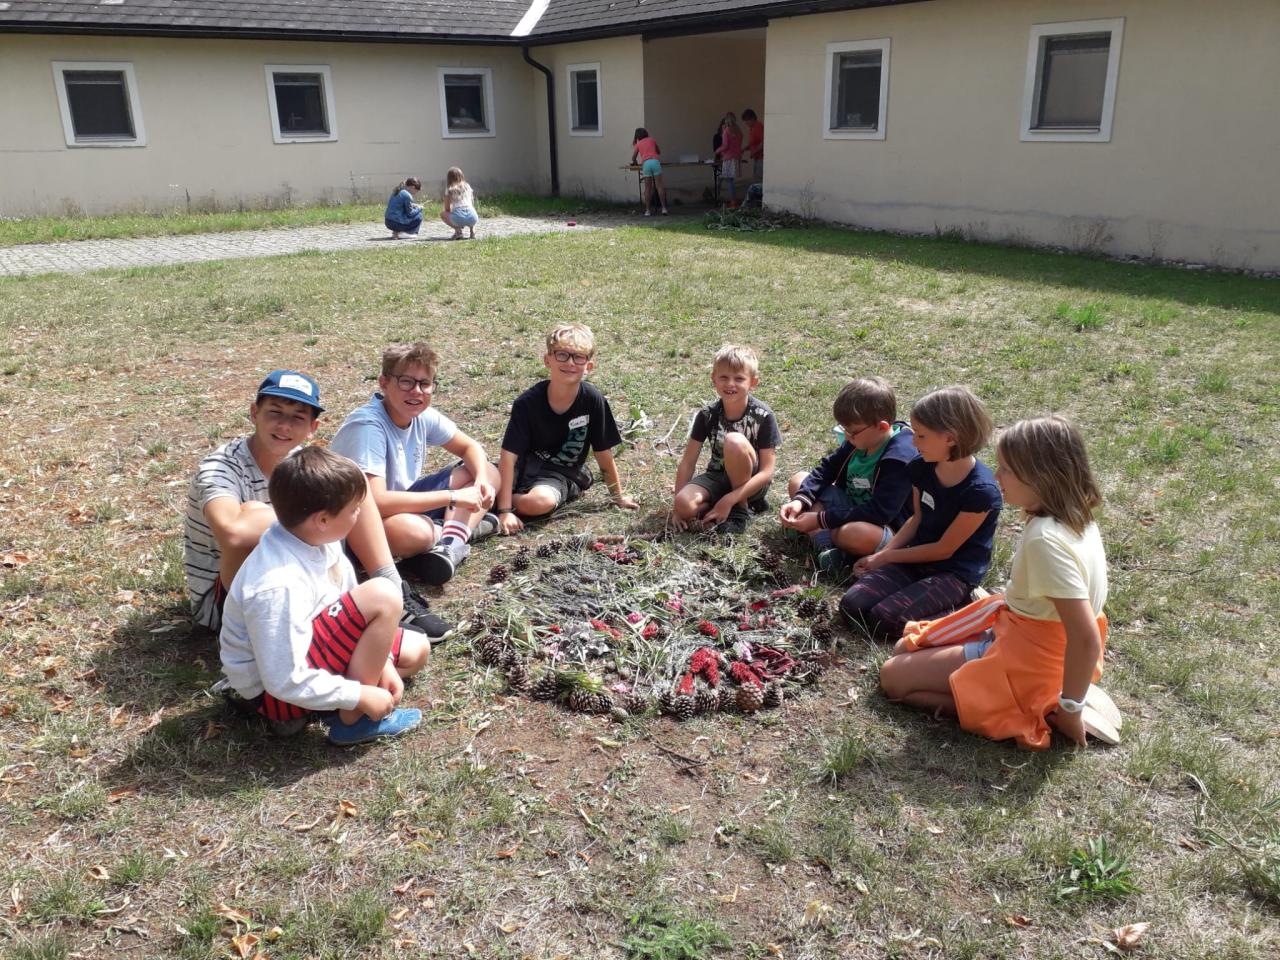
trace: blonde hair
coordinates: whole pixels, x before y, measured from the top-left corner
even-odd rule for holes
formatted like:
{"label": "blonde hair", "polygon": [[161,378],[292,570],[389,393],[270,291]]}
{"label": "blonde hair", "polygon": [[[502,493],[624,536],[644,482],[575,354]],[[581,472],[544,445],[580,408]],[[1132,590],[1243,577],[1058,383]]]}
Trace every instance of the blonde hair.
{"label": "blonde hair", "polygon": [[393,377],[408,366],[418,364],[424,367],[433,379],[438,367],[440,357],[429,345],[423,342],[397,344],[387,347],[382,354],[381,376],[386,377]]}
{"label": "blonde hair", "polygon": [[729,128],[736,136],[741,137],[741,129],[734,113],[731,111],[726,113],[722,121],[722,125]]}
{"label": "blonde hair", "polygon": [[712,372],[723,365],[734,371],[742,371],[754,378],[759,375],[759,364],[758,357],[754,350],[748,346],[732,344],[723,344],[714,356],[712,364]]}
{"label": "blonde hair", "polygon": [[841,389],[833,403],[833,418],[842,425],[853,424],[872,426],[883,421],[891,423],[896,419],[897,408],[895,392],[891,386],[881,378],[873,376],[852,380]]}
{"label": "blonde hair", "polygon": [[913,405],[911,416],[928,429],[952,434],[954,441],[949,459],[956,460],[973,455],[987,443],[994,429],[994,425],[981,400],[964,386],[951,386],[934,391],[924,396]]}
{"label": "blonde hair", "polygon": [[1019,421],[1002,432],[997,441],[997,453],[1007,469],[1035,491],[1040,504],[1036,510],[1027,512],[1034,516],[1050,516],[1081,535],[1093,519],[1092,513],[1102,502],[1101,492],[1091,470],[1082,435],[1075,424],[1061,416],[1053,415]]}
{"label": "blonde hair", "polygon": [[447,172],[445,181],[446,191],[445,191],[449,198],[455,201],[461,197],[467,185],[464,173],[459,167],[451,167]]}
{"label": "blonde hair", "polygon": [[547,334],[545,340],[547,354],[551,353],[558,349],[578,350],[584,353],[589,357],[594,357],[596,351],[594,336],[591,330],[583,324],[568,324],[555,327]]}

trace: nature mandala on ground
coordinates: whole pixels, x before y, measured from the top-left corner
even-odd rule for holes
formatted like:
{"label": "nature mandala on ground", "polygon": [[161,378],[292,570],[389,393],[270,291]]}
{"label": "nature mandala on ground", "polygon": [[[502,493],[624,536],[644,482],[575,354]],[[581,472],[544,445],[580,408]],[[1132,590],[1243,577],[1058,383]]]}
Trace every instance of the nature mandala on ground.
{"label": "nature mandala on ground", "polygon": [[771,549],[736,542],[711,544],[653,537],[577,537],[519,549],[510,562],[496,564],[489,573],[490,591],[468,622],[460,626],[480,664],[503,671],[511,691],[539,700],[554,701],[576,712],[639,716],[659,712],[681,720],[716,711],[751,713],[780,705],[797,688],[814,683],[829,661],[834,635],[827,606],[820,592],[788,584],[782,555]]}

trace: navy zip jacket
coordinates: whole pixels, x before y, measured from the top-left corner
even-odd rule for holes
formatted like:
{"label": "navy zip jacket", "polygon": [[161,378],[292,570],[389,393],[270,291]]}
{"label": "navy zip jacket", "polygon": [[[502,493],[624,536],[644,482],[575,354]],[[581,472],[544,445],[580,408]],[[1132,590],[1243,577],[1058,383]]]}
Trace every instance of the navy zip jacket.
{"label": "navy zip jacket", "polygon": [[[820,513],[820,523],[824,529],[835,529],[849,522],[865,522],[898,530],[913,513],[912,488],[908,465],[919,457],[909,425],[898,420],[899,432],[889,440],[872,475],[870,500],[847,509],[829,507]],[[845,491],[848,463],[856,448],[847,439],[842,445],[824,457],[808,475],[794,497],[805,505],[805,510],[812,509],[822,491],[831,485]]]}

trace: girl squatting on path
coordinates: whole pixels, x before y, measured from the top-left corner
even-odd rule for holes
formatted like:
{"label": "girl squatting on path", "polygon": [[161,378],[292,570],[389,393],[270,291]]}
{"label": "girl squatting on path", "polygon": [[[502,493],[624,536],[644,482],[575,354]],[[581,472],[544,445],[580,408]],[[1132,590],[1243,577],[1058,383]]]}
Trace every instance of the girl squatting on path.
{"label": "girl squatting on path", "polygon": [[451,240],[459,240],[463,238],[462,228],[468,228],[470,240],[475,238],[475,228],[479,219],[474,207],[474,194],[461,169],[453,166],[447,171],[443,210],[440,219],[454,230]]}
{"label": "girl squatting on path", "polygon": [[414,201],[414,194],[421,190],[421,181],[416,177],[410,176],[396,186],[390,195],[384,216],[384,224],[392,233],[392,239],[400,239],[404,233],[416,237],[423,221],[423,206]]}
{"label": "girl squatting on path", "polygon": [[964,387],[949,387],[929,393],[914,404],[910,418],[914,443],[921,456],[908,466],[912,487],[913,514],[883,548],[856,561],[853,571],[860,577],[841,600],[841,610],[852,623],[861,626],[878,639],[897,640],[909,622],[946,614],[968,602],[975,587],[980,584],[990,565],[994,535],[1002,501],[993,473],[973,455],[985,445],[994,426],[980,400]]}
{"label": "girl squatting on path", "polygon": [[[1004,593],[978,600],[942,619],[910,624],[881,671],[881,685],[887,697],[940,714],[957,715],[963,729],[997,740],[1013,737],[1022,747],[1045,749],[1051,741],[1050,725],[1078,744],[1086,743],[1086,695],[1104,716],[1114,710],[1105,694],[1089,685],[1100,677],[1107,624],[1103,609],[1107,596],[1106,554],[1092,512],[1102,501],[1078,428],[1059,416],[1021,421],[1002,433],[997,444],[997,478],[1008,502],[1023,509],[1028,519],[1012,562],[1011,576]],[[1088,729],[1111,743],[1119,732]],[[1118,715],[1106,720],[1118,729]]]}

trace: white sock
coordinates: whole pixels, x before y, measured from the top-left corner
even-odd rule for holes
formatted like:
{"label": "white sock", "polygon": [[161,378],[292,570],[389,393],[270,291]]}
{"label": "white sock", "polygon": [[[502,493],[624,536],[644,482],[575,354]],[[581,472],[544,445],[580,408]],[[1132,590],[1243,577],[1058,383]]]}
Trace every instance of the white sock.
{"label": "white sock", "polygon": [[442,543],[450,539],[455,539],[465,544],[469,541],[471,534],[470,528],[464,523],[455,519],[450,519],[445,522],[440,543]]}

